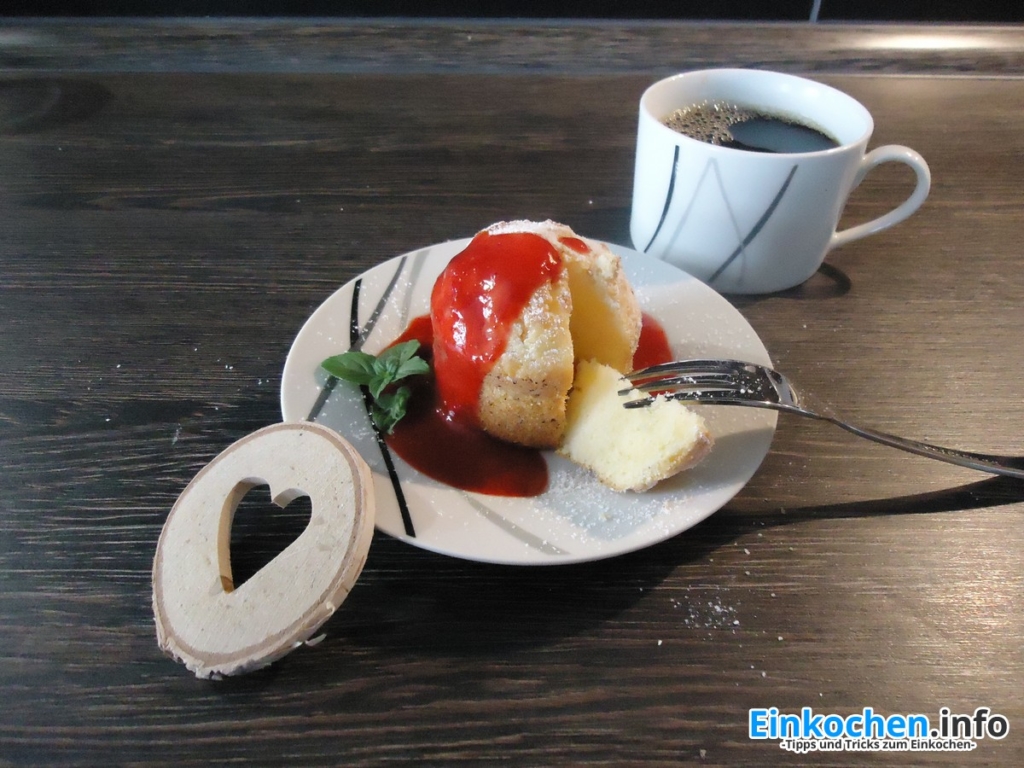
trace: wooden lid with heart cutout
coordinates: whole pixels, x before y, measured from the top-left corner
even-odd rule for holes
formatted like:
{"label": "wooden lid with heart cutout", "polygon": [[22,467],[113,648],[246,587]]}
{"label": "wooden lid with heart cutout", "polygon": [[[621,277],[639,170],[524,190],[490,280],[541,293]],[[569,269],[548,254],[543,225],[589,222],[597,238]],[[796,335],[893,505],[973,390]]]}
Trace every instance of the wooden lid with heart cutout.
{"label": "wooden lid with heart cutout", "polygon": [[[374,528],[373,485],[369,467],[349,443],[326,427],[309,422],[276,424],[236,441],[199,472],[182,493],[167,518],[158,543],[153,568],[153,603],[159,647],[184,663],[197,676],[207,678],[244,672],[268,665],[301,644],[334,613],[347,596],[365,563]],[[231,528],[236,507],[251,487],[268,484],[273,501],[281,507],[304,495],[311,498],[311,521],[297,539],[236,589],[233,585],[230,560]]]}

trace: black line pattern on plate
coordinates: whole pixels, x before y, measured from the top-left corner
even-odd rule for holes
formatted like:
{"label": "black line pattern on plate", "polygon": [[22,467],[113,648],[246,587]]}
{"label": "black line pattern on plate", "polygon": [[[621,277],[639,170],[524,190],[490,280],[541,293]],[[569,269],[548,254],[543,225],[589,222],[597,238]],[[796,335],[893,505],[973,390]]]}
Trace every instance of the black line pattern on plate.
{"label": "black line pattern on plate", "polygon": [[[358,349],[370,333],[397,282],[397,278],[403,271],[406,261],[403,256],[394,276],[371,314],[366,326],[360,329],[358,317],[359,311],[359,300],[362,278],[358,278],[354,284],[350,315],[350,341],[353,349]],[[414,539],[416,534],[406,499],[390,451],[379,429],[371,419],[371,426],[395,494],[406,535]],[[364,404],[369,417],[372,405],[372,398],[367,387],[361,386]]]}
{"label": "black line pattern on plate", "polygon": [[420,283],[425,261],[433,249],[429,247],[419,251],[414,255],[406,282],[411,288],[406,292],[400,307],[400,327],[406,327],[410,321],[412,301],[415,287]]}
{"label": "black line pattern on plate", "polygon": [[463,495],[468,505],[493,524],[532,548],[547,554],[556,556],[569,554],[568,552],[532,533],[523,529],[477,499],[465,491]]}
{"label": "black line pattern on plate", "polygon": [[[359,300],[362,284],[362,277],[357,278],[354,283],[350,309],[349,332],[351,350],[360,349],[376,324],[405,267],[406,258],[402,257],[395,273],[364,326],[359,325]],[[381,433],[371,418],[370,423],[388,473],[396,498],[406,535],[412,538],[416,536],[415,529],[404,493],[390,451]],[[330,375],[324,385],[306,420],[314,421],[322,410],[338,382],[336,377]],[[367,415],[371,414],[372,398],[364,385],[361,390]]]}
{"label": "black line pattern on plate", "polygon": [[362,281],[361,277],[356,281],[352,314],[350,320],[350,348],[356,350],[361,349],[367,339],[372,332],[378,321],[383,310],[387,305],[389,299],[405,267],[407,257],[402,255],[397,269],[386,287],[384,292],[374,308],[366,324],[360,329],[358,322],[358,292]]}
{"label": "black line pattern on plate", "polygon": [[322,410],[338,382],[338,378],[331,375],[327,379],[321,388],[318,396],[315,402],[306,418],[307,421],[315,421]]}
{"label": "black line pattern on plate", "polygon": [[[361,277],[355,283],[352,309],[350,313],[349,333],[351,350],[357,350],[361,349],[366,339],[375,327],[391,293],[396,285],[405,264],[406,257],[402,257],[397,270],[385,290],[380,300],[374,308],[365,326],[360,328],[358,320],[358,300],[362,279]],[[322,387],[317,399],[307,416],[307,421],[314,421],[319,415],[337,384],[339,379],[330,375]]]}

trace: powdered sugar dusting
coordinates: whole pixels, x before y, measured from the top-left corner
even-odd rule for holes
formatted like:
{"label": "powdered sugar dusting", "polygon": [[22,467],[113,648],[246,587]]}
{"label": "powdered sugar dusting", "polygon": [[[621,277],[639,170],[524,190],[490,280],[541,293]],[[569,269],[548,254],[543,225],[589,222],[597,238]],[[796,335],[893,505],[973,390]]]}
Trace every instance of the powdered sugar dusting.
{"label": "powdered sugar dusting", "polygon": [[572,538],[583,538],[594,544],[619,541],[632,535],[643,529],[654,529],[665,537],[670,536],[677,522],[679,505],[685,505],[690,492],[684,479],[674,478],[663,488],[641,493],[617,492],[600,484],[590,472],[559,457],[553,455],[549,461],[551,471],[549,487],[542,496],[525,501],[532,507],[531,517],[538,520],[547,519],[570,525],[573,530]]}

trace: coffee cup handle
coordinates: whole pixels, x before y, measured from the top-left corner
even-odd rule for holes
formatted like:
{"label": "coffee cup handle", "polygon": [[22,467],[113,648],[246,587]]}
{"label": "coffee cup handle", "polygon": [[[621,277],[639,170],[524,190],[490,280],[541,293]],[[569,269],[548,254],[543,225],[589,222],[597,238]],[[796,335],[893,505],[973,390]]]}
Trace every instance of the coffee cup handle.
{"label": "coffee cup handle", "polygon": [[916,186],[910,196],[900,205],[888,213],[867,222],[834,233],[829,244],[829,250],[881,231],[905,220],[921,206],[930,191],[931,177],[929,168],[923,157],[913,149],[899,145],[886,145],[873,150],[863,157],[851,188],[851,192],[858,186],[870,170],[884,162],[901,162],[911,167],[916,176]]}

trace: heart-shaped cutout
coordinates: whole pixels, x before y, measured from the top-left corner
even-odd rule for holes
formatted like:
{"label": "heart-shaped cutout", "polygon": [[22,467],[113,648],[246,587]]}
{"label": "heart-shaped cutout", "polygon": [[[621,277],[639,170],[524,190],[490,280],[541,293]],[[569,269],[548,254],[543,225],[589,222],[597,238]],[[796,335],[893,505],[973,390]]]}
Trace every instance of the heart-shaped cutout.
{"label": "heart-shaped cutout", "polygon": [[293,498],[272,499],[269,484],[260,483],[245,490],[234,511],[230,532],[229,557],[225,567],[230,580],[224,585],[227,592],[239,588],[296,540],[310,525],[312,513],[312,502],[307,493],[301,491]]}

